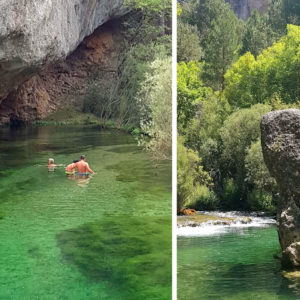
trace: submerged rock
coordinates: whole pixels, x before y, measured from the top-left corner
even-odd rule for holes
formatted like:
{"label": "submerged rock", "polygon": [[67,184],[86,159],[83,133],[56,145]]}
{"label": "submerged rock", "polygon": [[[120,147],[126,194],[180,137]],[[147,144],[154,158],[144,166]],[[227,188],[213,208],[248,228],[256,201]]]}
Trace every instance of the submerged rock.
{"label": "submerged rock", "polygon": [[279,111],[271,112],[263,116],[261,123],[261,136],[264,159],[271,175],[275,178],[279,186],[280,192],[280,198],[277,208],[277,227],[282,253],[282,263],[284,267],[295,267],[300,268],[300,110],[296,109],[289,109]]}

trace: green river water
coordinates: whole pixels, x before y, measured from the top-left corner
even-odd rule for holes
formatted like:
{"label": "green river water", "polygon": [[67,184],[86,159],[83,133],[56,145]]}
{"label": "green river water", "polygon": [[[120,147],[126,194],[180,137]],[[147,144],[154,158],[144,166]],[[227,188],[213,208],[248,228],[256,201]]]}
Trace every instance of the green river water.
{"label": "green river water", "polygon": [[279,252],[279,245],[275,225],[267,228],[248,228],[231,230],[226,233],[194,237],[188,237],[184,236],[178,237],[178,299],[230,299],[237,300],[241,299],[246,300],[259,299],[263,300],[290,299],[300,299],[300,279],[288,279],[284,277],[280,268],[280,261],[274,258]]}
{"label": "green river water", "polygon": [[[89,128],[67,128],[46,126],[14,130],[0,129],[0,234],[0,299],[31,299],[52,299],[171,299],[171,162],[164,162],[154,165],[145,152],[140,149],[133,137],[122,132]],[[49,157],[53,157],[56,164],[67,164],[78,158],[80,154],[85,154],[92,169],[97,173],[88,182],[67,178],[63,168],[58,168],[53,172],[48,172],[46,165]]]}

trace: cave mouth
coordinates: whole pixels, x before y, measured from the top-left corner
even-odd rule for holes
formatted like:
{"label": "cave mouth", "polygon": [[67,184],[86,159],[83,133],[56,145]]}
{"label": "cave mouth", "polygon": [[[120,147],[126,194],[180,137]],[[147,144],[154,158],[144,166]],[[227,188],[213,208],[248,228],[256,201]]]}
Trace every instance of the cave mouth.
{"label": "cave mouth", "polygon": [[9,127],[12,129],[18,129],[23,127],[27,125],[26,124],[23,120],[21,120],[14,116],[13,116],[9,118],[11,119],[10,120]]}

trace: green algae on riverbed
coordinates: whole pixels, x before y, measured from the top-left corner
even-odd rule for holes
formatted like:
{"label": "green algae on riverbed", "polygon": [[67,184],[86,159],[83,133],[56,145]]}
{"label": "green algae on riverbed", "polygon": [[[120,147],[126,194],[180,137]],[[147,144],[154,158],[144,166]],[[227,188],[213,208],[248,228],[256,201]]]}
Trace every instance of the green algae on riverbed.
{"label": "green algae on riverbed", "polygon": [[123,295],[127,294],[128,299],[170,299],[171,273],[171,259],[172,259],[170,234],[171,228],[171,218],[164,218],[121,216],[114,217],[105,217],[100,221],[92,223],[86,224],[80,227],[64,231],[57,236],[58,243],[61,249],[62,255],[67,261],[76,265],[81,272],[91,280],[96,281],[106,281],[116,288],[123,291]]}

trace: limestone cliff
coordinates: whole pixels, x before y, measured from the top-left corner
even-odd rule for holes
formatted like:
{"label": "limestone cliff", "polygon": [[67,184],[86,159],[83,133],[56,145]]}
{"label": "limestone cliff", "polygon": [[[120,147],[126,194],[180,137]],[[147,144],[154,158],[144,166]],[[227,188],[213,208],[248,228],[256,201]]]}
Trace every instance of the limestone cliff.
{"label": "limestone cliff", "polygon": [[[120,17],[129,11],[123,7],[123,0],[68,0],[64,1],[54,0],[29,1],[24,0],[0,1],[0,123],[6,123],[11,118],[19,118],[24,121],[32,119],[32,109],[37,117],[42,117],[44,111],[53,109],[54,101],[51,105],[52,96],[57,96],[67,90],[71,82],[79,84],[82,73],[82,68],[76,71],[80,60],[79,56],[83,55],[86,64],[89,60],[93,61],[92,56],[97,56],[98,62],[105,60],[104,56],[113,55],[114,28],[106,28],[106,33],[102,30],[95,33],[94,38],[87,39],[81,46],[81,50],[73,52],[83,40],[86,37],[92,34],[94,30],[109,20]],[[94,55],[88,55],[87,53],[94,49]],[[66,80],[71,77],[79,80]],[[68,56],[67,62],[62,61]]]}
{"label": "limestone cliff", "polygon": [[256,9],[261,13],[265,13],[267,11],[268,7],[268,0],[224,0],[230,4],[233,10],[238,16],[240,18],[244,20],[248,19],[252,11]]}
{"label": "limestone cliff", "polygon": [[29,79],[10,92],[0,105],[0,124],[7,124],[23,122],[28,122],[38,119],[42,119],[57,109],[61,105],[66,105],[75,101],[84,95],[90,81],[97,73],[101,72],[104,80],[112,80],[117,74],[119,55],[122,51],[124,37],[123,37],[119,20],[110,21],[100,27],[91,35],[85,38],[81,44],[64,60],[50,65],[42,69],[38,74],[34,75]]}
{"label": "limestone cliff", "polygon": [[282,262],[285,267],[293,267],[300,268],[300,110],[294,109],[289,109],[280,111],[270,112],[263,117],[261,123],[261,136],[264,159],[271,175],[276,179],[280,189],[280,200],[278,204],[277,223],[277,227],[280,243],[282,250]]}

